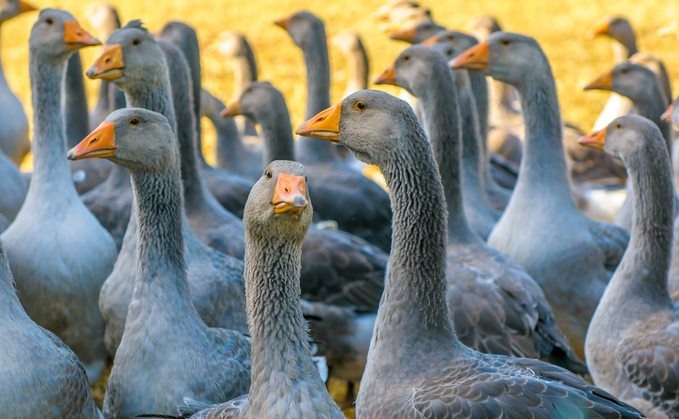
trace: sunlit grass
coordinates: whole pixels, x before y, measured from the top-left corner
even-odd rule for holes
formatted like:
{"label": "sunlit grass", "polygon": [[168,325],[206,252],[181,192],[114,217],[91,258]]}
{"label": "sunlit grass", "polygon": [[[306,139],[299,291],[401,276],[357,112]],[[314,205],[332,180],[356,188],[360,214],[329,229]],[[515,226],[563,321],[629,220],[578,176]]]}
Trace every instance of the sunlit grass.
{"label": "sunlit grass", "polygon": [[[553,66],[563,112],[566,117],[586,130],[591,128],[607,97],[603,92],[582,92],[583,85],[614,65],[609,39],[587,39],[586,33],[605,14],[621,14],[629,17],[639,36],[640,51],[654,51],[664,60],[673,80],[679,79],[679,41],[672,37],[661,38],[655,34],[657,30],[679,15],[679,2],[663,0],[556,0],[552,1],[534,0],[521,1],[491,0],[473,2],[421,0],[424,5],[431,8],[435,19],[450,28],[461,28],[473,16],[480,13],[491,13],[497,17],[506,30],[519,32],[535,37],[542,45]],[[371,77],[376,77],[406,45],[388,40],[369,16],[384,0],[343,1],[259,0],[242,1],[178,0],[152,1],[114,0],[123,21],[140,17],[149,29],[157,30],[169,19],[183,20],[197,28],[203,50],[225,29],[237,29],[246,34],[255,50],[261,79],[270,81],[284,93],[291,111],[294,126],[302,122],[305,100],[304,68],[300,52],[282,29],[271,22],[303,8],[314,12],[326,22],[328,36],[347,27],[361,33],[371,61]],[[28,13],[2,26],[2,59],[9,83],[25,105],[30,118],[30,93],[28,76],[28,35],[37,13]],[[232,80],[231,64],[214,52],[207,52],[202,57],[204,87],[226,102],[231,98]],[[338,51],[331,49],[331,63],[333,71],[332,99],[340,100],[346,81],[346,65]],[[35,5],[41,7],[57,7],[69,10],[88,28],[82,16],[90,2],[79,0],[30,0]],[[203,143],[207,156],[211,159],[214,146],[214,132],[207,122],[203,121],[205,137]],[[87,69],[99,52],[98,48],[83,50],[83,66]],[[97,83],[87,80],[90,106],[94,106]],[[396,94],[397,88],[385,87],[385,91]]]}

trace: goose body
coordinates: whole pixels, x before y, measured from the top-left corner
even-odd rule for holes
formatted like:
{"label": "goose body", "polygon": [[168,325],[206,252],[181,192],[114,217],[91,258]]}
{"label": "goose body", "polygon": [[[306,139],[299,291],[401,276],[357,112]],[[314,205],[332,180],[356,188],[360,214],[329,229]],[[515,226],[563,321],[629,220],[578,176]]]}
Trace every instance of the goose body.
{"label": "goose body", "polygon": [[587,362],[595,383],[615,396],[633,405],[650,417],[677,417],[679,413],[679,393],[676,386],[676,373],[679,369],[679,308],[670,297],[667,287],[667,274],[670,261],[674,212],[672,201],[673,193],[670,159],[661,134],[653,122],[635,115],[616,118],[607,128],[583,138],[581,142],[599,147],[621,158],[628,168],[634,198],[634,220],[631,233],[632,237],[621,262],[610,281],[589,326],[586,343]]}
{"label": "goose body", "polygon": [[298,135],[318,135],[339,142],[368,164],[378,164],[388,184],[394,212],[394,237],[384,292],[378,313],[365,372],[363,376],[356,405],[357,418],[411,417],[429,418],[462,415],[481,417],[548,417],[575,409],[586,409],[579,414],[618,417],[641,417],[639,412],[565,370],[536,360],[507,358],[503,356],[481,354],[462,345],[455,334],[446,303],[446,256],[447,228],[445,195],[428,141],[411,108],[404,102],[382,92],[362,90],[297,128]]}
{"label": "goose body", "polygon": [[489,237],[489,245],[506,254],[519,263],[543,289],[554,312],[557,323],[579,355],[582,355],[587,326],[609,279],[619,262],[630,237],[625,230],[616,226],[591,220],[578,211],[572,196],[563,147],[559,108],[554,81],[549,64],[537,42],[529,37],[497,31],[487,41],[467,50],[450,63],[455,68],[486,69],[492,77],[514,85],[520,94],[526,126],[525,148],[517,185],[508,206]]}
{"label": "goose body", "polygon": [[25,203],[13,223],[1,236],[23,306],[34,321],[54,333],[76,353],[85,366],[89,382],[95,382],[105,366],[104,325],[97,303],[100,288],[112,269],[116,258],[115,245],[111,237],[84,205],[76,192],[67,163],[63,158],[66,148],[61,101],[62,85],[66,62],[76,46],[99,45],[98,41],[85,32],[68,12],[46,8],[34,25],[30,42],[30,71],[34,110],[33,154],[36,162]]}

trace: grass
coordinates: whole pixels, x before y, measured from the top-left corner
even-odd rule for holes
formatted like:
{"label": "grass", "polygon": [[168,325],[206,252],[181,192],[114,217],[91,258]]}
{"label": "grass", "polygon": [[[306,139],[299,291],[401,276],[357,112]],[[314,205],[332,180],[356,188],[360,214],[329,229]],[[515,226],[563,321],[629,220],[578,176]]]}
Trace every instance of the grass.
{"label": "grass", "polygon": [[[655,31],[679,15],[679,3],[665,0],[556,0],[552,1],[528,0],[517,2],[502,0],[486,0],[482,2],[420,0],[424,5],[431,8],[435,19],[449,28],[461,28],[473,16],[480,13],[491,13],[497,16],[506,30],[519,32],[535,37],[541,44],[552,64],[564,116],[587,130],[591,128],[607,97],[603,92],[582,92],[582,87],[613,65],[613,56],[608,39],[588,39],[585,34],[606,14],[618,14],[629,16],[637,32],[641,51],[653,51],[665,61],[676,90],[679,77],[679,51],[676,37],[658,37]],[[198,28],[201,50],[208,46],[222,30],[238,29],[248,36],[255,51],[262,80],[269,80],[283,92],[290,108],[294,126],[302,122],[305,104],[304,68],[300,52],[283,30],[273,25],[272,21],[302,9],[310,10],[325,20],[328,36],[346,27],[361,33],[371,61],[371,78],[375,77],[392,62],[406,44],[388,40],[369,16],[385,0],[366,0],[355,2],[332,0],[312,2],[299,0],[253,0],[247,1],[173,0],[159,1],[113,0],[124,21],[140,17],[150,30],[159,29],[167,20],[180,19]],[[2,60],[9,83],[23,102],[30,117],[30,93],[28,75],[28,38],[36,13],[29,13],[5,24],[2,29]],[[226,102],[231,98],[232,80],[231,64],[214,52],[206,52],[202,58],[204,87]],[[346,66],[339,52],[331,48],[332,92],[333,101],[340,100],[346,81]],[[81,0],[30,0],[35,6],[64,8],[72,12],[87,30],[87,24],[82,17],[89,3]],[[203,142],[208,160],[213,158],[214,130],[203,120],[205,138]],[[99,53],[98,48],[83,50],[83,66],[87,69]],[[94,105],[97,83],[87,80],[90,108]],[[21,167],[31,169],[30,157]],[[385,91],[396,93],[398,89],[384,86]]]}

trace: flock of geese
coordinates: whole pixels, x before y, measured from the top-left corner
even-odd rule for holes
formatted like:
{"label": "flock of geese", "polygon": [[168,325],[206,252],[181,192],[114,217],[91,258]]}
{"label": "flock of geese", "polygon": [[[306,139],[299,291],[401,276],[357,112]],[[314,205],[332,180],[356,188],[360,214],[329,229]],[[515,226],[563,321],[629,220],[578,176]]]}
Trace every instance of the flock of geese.
{"label": "flock of geese", "polygon": [[[195,29],[182,22],[170,22],[154,35],[135,19],[122,26],[114,9],[103,2],[92,6],[87,16],[105,44],[97,61],[83,65],[78,49],[101,45],[67,10],[42,9],[33,25],[28,46],[33,113],[32,144],[25,113],[0,71],[0,414],[4,418],[344,418],[341,408],[355,405],[357,418],[679,418],[679,254],[673,254],[679,158],[671,159],[679,106],[670,106],[671,88],[663,63],[651,53],[638,53],[633,29],[623,17],[608,18],[591,33],[612,38],[621,62],[585,88],[614,92],[598,120],[596,132],[586,135],[561,118],[555,80],[548,60],[535,38],[505,31],[489,16],[474,20],[471,32],[450,30],[434,22],[429,11],[408,0],[391,0],[374,14],[393,39],[411,43],[373,83],[402,87],[404,100],[368,88],[368,57],[358,34],[344,30],[329,43],[345,53],[351,75],[343,101],[331,106],[328,44],[322,20],[303,11],[276,22],[303,52],[308,94],[305,122],[293,131],[285,98],[273,84],[258,80],[256,58],[245,36],[231,30],[220,35],[213,47],[234,62],[235,94],[228,106],[201,86],[200,50]],[[217,131],[217,166],[211,166],[202,155],[200,117],[208,117]],[[89,390],[113,360],[102,412],[96,407]],[[34,8],[20,0],[0,0],[0,23]],[[102,80],[96,107],[88,112],[82,76]],[[326,390],[327,375],[347,381],[347,398],[338,405]],[[16,166],[30,150],[34,157],[33,173],[21,173]],[[362,174],[378,166],[386,188]]]}

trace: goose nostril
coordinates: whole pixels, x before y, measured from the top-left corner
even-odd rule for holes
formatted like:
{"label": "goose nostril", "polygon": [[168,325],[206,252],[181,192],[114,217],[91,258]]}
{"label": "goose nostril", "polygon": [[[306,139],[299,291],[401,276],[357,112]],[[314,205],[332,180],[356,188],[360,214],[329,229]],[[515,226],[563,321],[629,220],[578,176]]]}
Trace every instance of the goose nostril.
{"label": "goose nostril", "polygon": [[110,58],[106,58],[104,61],[105,64],[108,64],[109,63],[111,59]]}
{"label": "goose nostril", "polygon": [[284,188],[285,192],[285,193],[289,193],[290,191],[288,187],[286,187]]}
{"label": "goose nostril", "polygon": [[95,136],[90,142],[90,144],[93,144],[97,142],[98,140],[97,136],[96,138]]}

